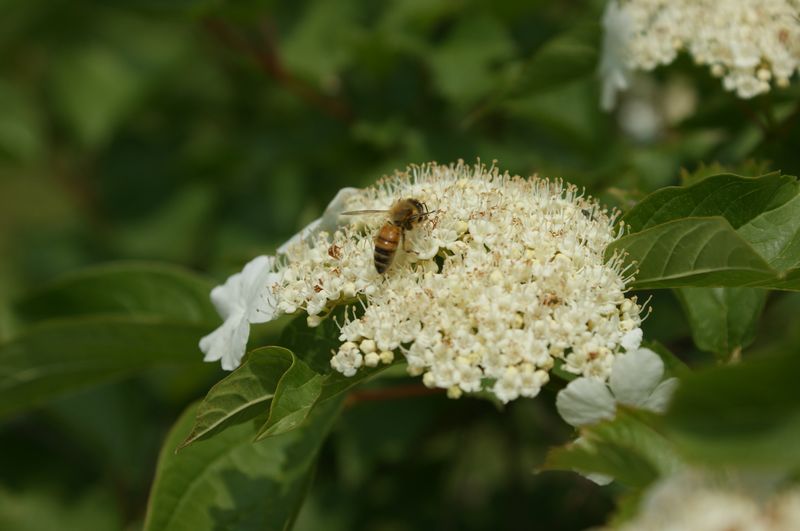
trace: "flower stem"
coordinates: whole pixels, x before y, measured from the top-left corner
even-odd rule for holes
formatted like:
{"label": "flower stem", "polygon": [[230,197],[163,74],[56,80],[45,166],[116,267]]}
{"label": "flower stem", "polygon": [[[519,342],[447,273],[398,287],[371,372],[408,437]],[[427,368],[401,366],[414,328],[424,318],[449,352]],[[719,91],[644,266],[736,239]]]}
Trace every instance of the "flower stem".
{"label": "flower stem", "polygon": [[440,394],[444,394],[447,390],[436,388],[429,388],[419,384],[408,384],[410,385],[396,386],[379,389],[373,389],[357,391],[350,394],[345,403],[345,407],[351,407],[361,402],[380,401],[411,398]]}

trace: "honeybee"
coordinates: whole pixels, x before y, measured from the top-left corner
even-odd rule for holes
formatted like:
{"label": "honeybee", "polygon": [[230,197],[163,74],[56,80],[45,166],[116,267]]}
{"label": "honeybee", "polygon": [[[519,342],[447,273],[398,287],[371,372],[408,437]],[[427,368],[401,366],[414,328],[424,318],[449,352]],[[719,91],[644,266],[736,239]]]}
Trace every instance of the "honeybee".
{"label": "honeybee", "polygon": [[344,212],[341,215],[356,215],[382,213],[388,213],[387,220],[381,228],[375,238],[374,263],[377,272],[381,274],[385,273],[393,261],[401,241],[405,244],[405,231],[412,229],[414,224],[437,211],[429,211],[426,205],[421,201],[411,198],[405,198],[396,201],[389,210],[364,210]]}

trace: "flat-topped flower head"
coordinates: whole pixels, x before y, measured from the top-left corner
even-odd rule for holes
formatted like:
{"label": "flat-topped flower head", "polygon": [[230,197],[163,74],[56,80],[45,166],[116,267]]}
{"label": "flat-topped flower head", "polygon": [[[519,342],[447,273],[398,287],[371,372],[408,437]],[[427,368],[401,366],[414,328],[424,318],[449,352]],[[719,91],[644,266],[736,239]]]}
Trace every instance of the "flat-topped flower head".
{"label": "flat-topped flower head", "polygon": [[348,304],[344,319],[339,322],[341,346],[332,354],[331,367],[347,376],[403,355],[411,375],[422,375],[425,385],[447,389],[449,397],[489,389],[503,402],[536,395],[549,379],[549,371],[558,360],[568,372],[607,380],[615,355],[639,333],[641,309],[634,298],[626,298],[626,285],[630,280],[618,256],[607,261],[603,255],[608,244],[620,234],[613,227],[616,214],[607,212],[593,199],[559,180],[515,177],[481,165],[471,166],[460,163],[448,166],[427,164],[379,181],[375,186],[350,193],[341,202],[341,211],[387,210],[399,199],[412,198],[424,204],[432,212],[405,231],[391,266],[384,274],[377,273],[374,261],[375,236],[388,219],[384,213],[340,217],[338,229],[317,232],[287,245],[275,268],[279,280],[264,288],[280,313],[307,312],[309,325],[317,325],[335,305]]}
{"label": "flat-topped flower head", "polygon": [[800,67],[800,0],[611,0],[607,6],[604,23],[606,33],[600,71],[604,85],[602,105],[608,109],[614,106],[615,92],[627,89],[630,82],[630,72],[637,70],[647,71],[672,62],[680,52],[688,52],[696,63],[708,66],[714,76],[722,78],[724,88],[745,99],[769,91],[772,83],[783,88]]}

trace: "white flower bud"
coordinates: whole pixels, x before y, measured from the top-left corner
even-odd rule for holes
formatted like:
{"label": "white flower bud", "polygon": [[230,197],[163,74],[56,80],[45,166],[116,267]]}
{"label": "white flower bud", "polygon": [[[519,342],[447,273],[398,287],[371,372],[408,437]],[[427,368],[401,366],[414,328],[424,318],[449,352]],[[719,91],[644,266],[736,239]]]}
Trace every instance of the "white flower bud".
{"label": "white flower bud", "polygon": [[375,367],[381,362],[379,355],[374,352],[370,352],[364,356],[364,365],[368,367]]}
{"label": "white flower bud", "polygon": [[364,339],[366,340],[361,341],[360,346],[361,351],[366,354],[373,353],[376,351],[376,345],[374,340],[368,339]]}
{"label": "white flower bud", "polygon": [[379,354],[381,362],[388,365],[394,361],[394,353],[391,351],[383,351]]}
{"label": "white flower bud", "polygon": [[447,397],[451,399],[456,399],[460,398],[463,394],[463,391],[457,386],[452,386],[447,389]]}
{"label": "white flower bud", "polygon": [[424,373],[424,369],[423,367],[415,366],[408,366],[407,371],[407,372],[410,376],[415,377],[422,375]]}
{"label": "white flower bud", "polygon": [[357,292],[356,287],[354,282],[348,282],[343,286],[342,291],[344,297],[350,299],[355,297]]}

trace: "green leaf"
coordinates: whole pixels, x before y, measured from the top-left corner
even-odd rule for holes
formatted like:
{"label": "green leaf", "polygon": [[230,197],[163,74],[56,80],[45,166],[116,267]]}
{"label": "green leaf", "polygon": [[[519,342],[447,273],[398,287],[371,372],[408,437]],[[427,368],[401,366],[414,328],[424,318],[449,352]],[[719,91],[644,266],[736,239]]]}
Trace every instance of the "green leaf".
{"label": "green leaf", "polygon": [[269,418],[257,434],[258,440],[290,431],[303,424],[310,413],[323,404],[338,399],[355,386],[401,363],[397,361],[388,365],[380,365],[374,368],[362,367],[354,376],[348,377],[335,371],[323,376],[313,371],[300,358],[295,358],[295,362],[280,381],[271,405]]}
{"label": "green leaf", "polygon": [[793,199],[772,210],[763,212],[738,229],[738,233],[749,242],[758,253],[776,270],[781,271],[798,266],[800,262],[800,196],[795,196]]}
{"label": "green leaf", "polygon": [[595,22],[580,24],[561,34],[539,47],[524,66],[512,90],[515,94],[539,92],[548,90],[586,76],[594,76],[596,69],[600,37],[600,26]]}
{"label": "green leaf", "polygon": [[552,449],[547,455],[543,470],[562,470],[573,471],[586,475],[597,475],[608,476],[624,485],[643,489],[658,478],[658,473],[650,463],[632,449],[600,441],[591,445],[583,440],[578,440],[563,447]]}
{"label": "green leaf", "polygon": [[169,363],[198,363],[201,358],[197,341],[220,321],[208,298],[212,284],[205,279],[181,268],[155,264],[118,263],[87,269],[68,275],[42,288],[18,304],[18,312],[29,321],[44,320],[0,348],[0,414],[21,410],[41,403],[60,394],[108,381],[160,364]]}
{"label": "green leaf", "polygon": [[158,10],[158,13],[176,13],[180,15],[186,15],[197,16],[205,12],[210,11],[222,4],[225,0],[125,0],[124,4],[135,9],[151,9]]}
{"label": "green leaf", "polygon": [[762,213],[785,203],[797,195],[799,185],[795,177],[773,173],[755,178],[742,177],[731,174],[721,174],[708,177],[690,186],[663,188],[649,195],[623,216],[622,220],[627,224],[632,232],[638,232],[657,225],[682,218],[723,216],[733,228],[737,229]]}
{"label": "green leaf", "polygon": [[313,80],[317,83],[337,76],[353,62],[354,56],[352,49],[358,41],[357,36],[361,30],[359,26],[359,12],[357,3],[350,0],[344,0],[337,2],[313,1],[303,5],[303,16],[299,17],[296,23],[281,41],[281,58],[290,70]]}
{"label": "green leaf", "polygon": [[207,323],[213,324],[219,320],[209,298],[213,284],[208,280],[182,268],[154,263],[115,263],[85,269],[65,276],[31,294],[16,306],[21,316],[32,321],[65,316],[88,315],[126,315],[170,318],[186,322]]}
{"label": "green leaf", "polygon": [[262,439],[272,435],[280,434],[295,429],[305,421],[313,408],[317,406],[322,391],[322,387],[325,376],[318,374],[299,358],[293,356],[292,364],[279,381],[270,408],[268,421],[260,428],[257,438]]}
{"label": "green leaf", "polygon": [[[514,42],[510,39],[506,26],[490,15],[483,13],[463,17],[448,35],[445,41],[431,51],[427,58],[432,69],[433,80],[441,94],[456,105],[467,105],[475,102],[489,94],[497,85],[496,65],[508,59],[514,53]],[[481,35],[481,39],[476,39],[474,35]]]}
{"label": "green leaf", "polygon": [[600,474],[613,477],[621,483],[634,488],[644,488],[660,476],[671,473],[679,467],[680,463],[670,442],[651,428],[652,416],[638,412],[630,411],[618,408],[616,419],[583,428],[579,439],[565,446],[551,450],[546,459],[543,469],[573,470],[585,474]]}
{"label": "green leaf", "polygon": [[800,291],[800,268],[794,268],[783,273],[778,278],[766,283],[760,285],[763,287],[767,287],[773,289],[785,290]]}
{"label": "green leaf", "polygon": [[124,521],[118,503],[110,489],[93,488],[92,490],[72,492],[67,500],[56,488],[49,487],[25,488],[16,488],[9,490],[4,486],[0,487],[0,529],[19,531],[36,531],[47,530],[72,531],[125,529]]}
{"label": "green leaf", "polygon": [[691,172],[685,168],[680,169],[680,181],[682,185],[689,186],[699,182],[706,178],[721,174],[729,173],[740,176],[766,176],[771,173],[769,161],[763,160],[748,159],[737,164],[732,165],[724,165],[716,161],[709,163],[700,161]]}
{"label": "green leaf", "polygon": [[666,434],[676,441],[682,453],[696,462],[705,465],[771,466],[782,469],[800,465],[800,453],[797,449],[797,441],[800,436],[800,395],[797,391],[797,376],[800,372],[800,356],[795,352],[786,352],[779,355],[751,359],[736,365],[708,369],[684,378],[674,397],[665,419]]}
{"label": "green leaf", "polygon": [[[85,468],[101,467],[106,477],[114,477],[115,484],[124,489],[140,489],[147,486],[153,480],[148,465],[157,453],[163,434],[163,422],[175,408],[173,404],[155,400],[147,388],[148,378],[141,378],[95,386],[83,391],[76,391],[52,401],[31,419],[46,419],[60,440],[69,441],[70,446],[77,448],[84,457],[80,461]],[[197,368],[208,370],[212,366],[198,364]],[[153,410],[153,406],[160,406],[158,411]]]}
{"label": "green leaf", "polygon": [[336,309],[316,327],[308,327],[306,315],[300,315],[294,318],[284,329],[278,342],[293,352],[318,373],[323,374],[331,372],[330,360],[332,356],[332,351],[337,350],[341,343],[338,338],[340,333],[335,321],[343,316],[345,308],[341,307]]}
{"label": "green leaf", "polygon": [[638,264],[638,271],[633,286],[638,289],[701,286],[730,286],[751,285],[768,282],[775,278],[776,273],[769,265],[741,236],[736,233],[726,219],[717,216],[704,218],[683,218],[656,225],[642,231],[622,237],[608,246],[607,255],[623,251],[627,253],[627,260]]}
{"label": "green leaf", "polygon": [[720,360],[727,360],[754,341],[758,321],[764,308],[768,292],[762,289],[729,287],[731,288],[682,288],[675,291],[683,306],[691,328],[693,340],[699,349],[714,353]]}
{"label": "green leaf", "polygon": [[13,84],[0,79],[0,115],[4,116],[0,124],[0,157],[20,161],[34,161],[40,158],[44,147],[44,136],[40,112],[33,97],[34,91],[21,89]]}
{"label": "green leaf", "polygon": [[263,530],[290,530],[313,476],[315,459],[320,447],[336,418],[342,400],[331,400],[315,411],[301,428],[260,442],[253,442],[258,423],[248,422],[233,426],[206,440],[198,441],[176,454],[175,449],[188,434],[197,414],[197,406],[190,407],[177,422],[165,441],[158,463],[144,526],[144,531]]}
{"label": "green leaf", "polygon": [[167,363],[199,363],[198,338],[209,330],[203,325],[152,318],[108,318],[81,318],[49,322],[32,328],[22,335],[0,346],[0,416],[29,408],[66,392],[84,388],[90,385],[112,380],[155,365]]}
{"label": "green leaf", "polygon": [[746,286],[793,290],[800,289],[800,188],[796,178],[773,173],[759,178],[747,178],[729,174],[711,176],[689,186],[664,188],[645,198],[622,219],[634,231],[609,246],[607,253],[624,252],[629,262],[638,264],[638,272],[633,287],[638,288],[690,287],[737,287]]}
{"label": "green leaf", "polygon": [[178,449],[184,448],[193,442],[205,439],[233,425],[248,421],[268,411],[267,403],[273,398],[281,379],[293,363],[294,357],[290,351],[281,347],[265,347],[251,351],[235,371],[212,387],[197,409],[197,418],[190,434]]}
{"label": "green leaf", "polygon": [[181,59],[187,48],[188,33],[180,27],[154,17],[125,16],[117,13],[110,13],[100,19],[93,33],[56,50],[47,85],[56,110],[66,124],[85,147],[94,148],[107,142],[126,118],[139,106],[145,102],[147,96],[159,82],[166,78],[164,74]]}

